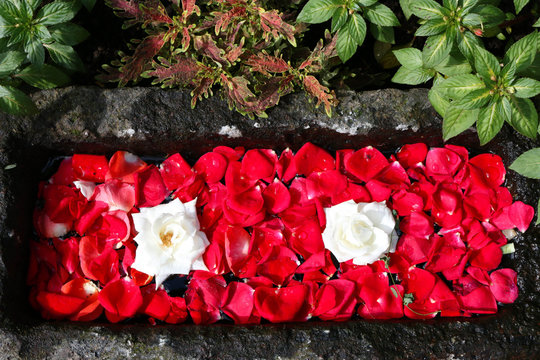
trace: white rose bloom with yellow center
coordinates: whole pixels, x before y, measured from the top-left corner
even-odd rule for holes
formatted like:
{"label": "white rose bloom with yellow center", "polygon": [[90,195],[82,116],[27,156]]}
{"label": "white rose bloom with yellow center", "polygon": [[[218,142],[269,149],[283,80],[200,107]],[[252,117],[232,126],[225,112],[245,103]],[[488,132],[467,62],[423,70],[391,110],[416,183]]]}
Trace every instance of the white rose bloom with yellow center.
{"label": "white rose bloom with yellow center", "polygon": [[140,209],[140,213],[136,213],[132,215],[135,229],[138,233],[134,239],[138,246],[136,252],[135,260],[131,267],[146,274],[155,276],[156,288],[170,275],[177,274],[188,274],[192,270],[208,270],[202,259],[202,255],[209,244],[206,234],[201,231],[196,211],[196,199],[184,204],[178,198],[168,203]]}

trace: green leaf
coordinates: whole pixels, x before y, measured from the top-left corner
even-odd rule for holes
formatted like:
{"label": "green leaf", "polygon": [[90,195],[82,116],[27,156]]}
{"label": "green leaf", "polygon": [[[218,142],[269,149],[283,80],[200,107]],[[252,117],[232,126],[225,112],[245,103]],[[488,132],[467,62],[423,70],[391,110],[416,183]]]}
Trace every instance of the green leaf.
{"label": "green leaf", "polygon": [[364,41],[366,34],[367,29],[366,27],[366,23],[360,14],[356,13],[353,13],[348,20],[346,25],[348,32],[349,36],[350,36],[355,40],[357,45],[361,45]]}
{"label": "green leaf", "polygon": [[488,28],[499,25],[501,23],[505,20],[505,16],[503,11],[496,7],[491,5],[478,5],[474,10],[474,12],[481,16],[483,26]]}
{"label": "green leaf", "polygon": [[469,63],[474,64],[475,52],[476,48],[482,48],[483,45],[479,38],[474,35],[468,31],[462,32],[464,33],[459,32],[457,39],[458,47],[461,52],[467,59]]}
{"label": "green leaf", "polygon": [[410,7],[413,14],[420,18],[425,19],[433,19],[438,17],[442,18],[443,16],[442,8],[439,4],[432,0],[413,0]]}
{"label": "green leaf", "polygon": [[435,68],[436,71],[448,77],[458,75],[471,73],[472,69],[468,61],[464,58],[462,54],[458,52],[451,52],[451,54],[447,57],[439,64]]}
{"label": "green leaf", "polygon": [[509,122],[514,129],[520,133],[530,138],[535,139],[536,137],[538,126],[538,114],[531,99],[525,99],[514,97],[513,96],[508,98],[511,112],[511,119]]}
{"label": "green leaf", "polygon": [[516,91],[514,95],[519,98],[530,98],[535,96],[540,93],[540,81],[528,78],[519,78],[512,86]]}
{"label": "green leaf", "polygon": [[69,21],[76,15],[77,9],[75,2],[65,2],[57,0],[53,2],[46,5],[40,9],[36,17],[36,23],[47,25],[53,25]]}
{"label": "green leaf", "polygon": [[70,78],[59,69],[53,66],[47,64],[41,65],[43,66],[29,65],[15,76],[30,85],[42,89],[49,89],[64,85],[70,82]]}
{"label": "green leaf", "polygon": [[430,36],[439,34],[445,31],[447,26],[446,22],[441,18],[435,18],[437,19],[432,19],[427,21],[422,25],[419,27],[415,33],[416,36]]}
{"label": "green leaf", "polygon": [[26,56],[23,52],[15,51],[7,51],[0,54],[0,78],[11,75],[19,66],[25,60]]}
{"label": "green leaf", "polygon": [[[533,25],[533,27],[540,27],[540,17]],[[537,223],[538,225],[538,222]]]}
{"label": "green leaf", "polygon": [[339,30],[338,35],[336,46],[338,54],[342,62],[345,62],[353,56],[356,51],[357,47],[357,43],[355,39],[353,39],[348,30],[348,25]]}
{"label": "green leaf", "polygon": [[535,31],[530,34],[524,37],[513,44],[508,50],[505,55],[504,59],[504,63],[508,63],[511,61],[515,61],[516,65],[516,72],[519,73],[524,70],[533,63],[535,57],[538,50],[538,33]]}
{"label": "green leaf", "polygon": [[524,7],[528,4],[529,0],[514,0],[514,4],[516,12],[516,14],[520,14],[519,13],[523,8]]}
{"label": "green leaf", "polygon": [[35,11],[38,7],[41,4],[42,0],[26,0],[32,10]]}
{"label": "green leaf", "polygon": [[521,71],[521,75],[528,77],[538,79],[540,80],[540,56],[537,56],[531,65],[525,69]]}
{"label": "green leaf", "polygon": [[80,0],[85,8],[89,11],[91,11],[95,5],[96,1],[97,0]]}
{"label": "green leaf", "polygon": [[30,97],[29,97],[21,91],[13,87],[9,86],[4,86],[0,85],[0,109],[8,113],[15,115],[29,115],[37,112],[37,109],[32,101]]}
{"label": "green leaf", "polygon": [[412,85],[417,85],[425,82],[432,78],[434,74],[433,71],[429,71],[421,68],[410,69],[412,68],[406,68],[402,66],[397,71],[392,79],[393,82],[398,83]]}
{"label": "green leaf", "polygon": [[365,7],[370,6],[378,2],[380,0],[354,0],[354,2],[358,3],[360,5]]}
{"label": "green leaf", "polygon": [[454,107],[467,110],[480,108],[484,106],[492,99],[492,95],[487,87],[483,89],[476,90],[466,95],[462,98],[454,102],[453,105]]}
{"label": "green leaf", "polygon": [[44,44],[48,51],[53,61],[58,64],[68,69],[78,71],[84,71],[84,66],[82,62],[76,53],[71,46],[63,45],[56,43],[52,43],[50,44]]}
{"label": "green leaf", "polygon": [[443,0],[443,6],[448,9],[454,11],[458,6],[459,1],[457,0]]}
{"label": "green leaf", "polygon": [[515,62],[512,61],[503,67],[499,76],[501,81],[504,86],[508,86],[509,85],[514,81],[515,77],[516,67]]}
{"label": "green leaf", "polygon": [[23,48],[28,55],[30,62],[39,66],[44,63],[45,55],[43,44],[35,37],[28,40]]}
{"label": "green leaf", "polygon": [[399,21],[395,15],[390,8],[385,5],[377,3],[371,6],[370,6],[365,9],[365,15],[368,20],[373,23],[382,26],[398,26],[400,25]]}
{"label": "green leaf", "polygon": [[443,117],[450,103],[447,99],[444,98],[440,92],[435,89],[432,88],[428,93],[428,98],[430,101],[434,109]]}
{"label": "green leaf", "polygon": [[496,81],[499,74],[501,70],[500,64],[496,57],[485,49],[477,48],[475,58],[475,67],[477,72],[485,79],[489,79],[492,81]]}
{"label": "green leaf", "polygon": [[404,15],[407,20],[409,20],[409,19],[413,13],[411,7],[411,5],[414,0],[399,0],[400,5]]}
{"label": "green leaf", "polygon": [[333,33],[337,31],[344,26],[347,21],[348,17],[348,11],[345,7],[341,7],[335,11],[332,17],[331,28],[331,32]]}
{"label": "green leaf", "polygon": [[524,176],[530,178],[536,179],[540,179],[540,148],[534,148],[527,151],[518,157],[509,167],[511,170],[515,171]]}
{"label": "green leaf", "polygon": [[432,36],[428,38],[424,46],[423,53],[423,62],[425,67],[434,67],[443,61],[445,57],[447,57],[452,49],[453,42],[449,41],[447,33],[443,33],[443,34]]}
{"label": "green leaf", "polygon": [[340,0],[310,0],[304,7],[298,16],[297,21],[307,23],[312,23],[312,24],[325,22],[331,18],[337,9],[344,6],[345,2]]}
{"label": "green leaf", "polygon": [[421,51],[415,48],[403,48],[405,49],[394,50],[393,53],[402,66],[409,69],[416,69],[422,67],[422,55]]}
{"label": "green leaf", "polygon": [[498,101],[494,101],[486,107],[481,109],[478,115],[477,124],[477,130],[481,145],[483,146],[494,138],[496,134],[500,131],[504,123],[504,119],[503,115],[504,111],[502,108],[502,102]]}
{"label": "green leaf", "polygon": [[474,91],[485,87],[484,82],[476,76],[471,74],[464,74],[451,77],[447,79],[438,85],[437,88],[442,94],[454,99],[459,99],[463,97],[469,93]]}
{"label": "green leaf", "polygon": [[446,141],[453,137],[454,137],[470,128],[475,122],[478,117],[479,111],[478,109],[472,110],[459,109],[450,104],[447,108],[444,116],[443,123],[443,139]]}
{"label": "green leaf", "polygon": [[462,15],[465,15],[469,13],[479,2],[479,0],[463,0],[462,3]]}
{"label": "green leaf", "polygon": [[82,27],[78,25],[69,22],[52,26],[49,29],[52,39],[60,44],[72,46],[76,45],[87,39],[90,34]]}
{"label": "green leaf", "polygon": [[385,26],[381,26],[376,24],[370,23],[370,31],[373,37],[378,41],[390,44],[395,44],[394,29],[393,27]]}

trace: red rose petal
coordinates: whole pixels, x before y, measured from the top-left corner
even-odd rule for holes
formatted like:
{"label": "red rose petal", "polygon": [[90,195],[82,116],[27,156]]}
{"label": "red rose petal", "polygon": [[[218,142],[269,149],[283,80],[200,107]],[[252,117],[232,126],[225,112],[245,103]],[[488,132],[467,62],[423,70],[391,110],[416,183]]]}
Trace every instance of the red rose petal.
{"label": "red rose petal", "polygon": [[214,183],[218,182],[222,179],[225,174],[227,167],[228,162],[226,158],[222,155],[218,153],[213,152],[209,152],[200,157],[193,167],[193,170],[198,174],[202,175],[204,179],[207,183]]}
{"label": "red rose petal", "polygon": [[180,187],[182,187],[188,182],[192,181],[192,179],[195,175],[191,167],[183,158],[179,153],[175,153],[163,161],[160,166],[160,172],[164,183],[169,190],[173,191]]}
{"label": "red rose petal", "polygon": [[221,302],[221,308],[224,313],[231,317],[236,324],[241,324],[258,323],[258,319],[252,317],[252,314],[254,306],[254,294],[255,290],[250,286],[244,283],[238,282],[231,282],[227,287]]}
{"label": "red rose petal", "polygon": [[480,183],[490,188],[496,188],[502,184],[505,180],[506,170],[501,158],[497,155],[491,154],[480,154],[470,159],[469,163],[471,170],[472,183]]}
{"label": "red rose petal", "polygon": [[427,146],[423,143],[416,143],[414,144],[408,144],[403,146],[396,154],[397,159],[405,168],[414,167],[418,164],[423,162],[426,158],[428,151]]}
{"label": "red rose petal", "polygon": [[280,181],[276,179],[267,187],[262,194],[264,199],[265,209],[271,214],[276,214],[283,211],[288,208],[290,204],[291,198],[289,191],[285,185]]}
{"label": "red rose petal", "polygon": [[434,232],[433,224],[432,220],[423,212],[414,212],[409,215],[403,218],[400,223],[400,230],[409,235],[419,238],[427,238]]}
{"label": "red rose petal", "polygon": [[225,233],[225,256],[229,267],[234,274],[240,277],[244,277],[240,272],[247,261],[251,251],[252,246],[251,237],[249,233],[244,228],[236,226],[230,226]]}
{"label": "red rose petal", "polygon": [[168,196],[169,192],[164,184],[159,171],[154,165],[151,165],[135,174],[135,186],[136,204],[140,207],[152,207],[160,204]]}
{"label": "red rose petal", "polygon": [[108,284],[99,292],[99,301],[106,311],[113,315],[113,320],[120,321],[120,319],[124,319],[135,315],[143,303],[143,298],[140,289],[128,278],[122,278]]}
{"label": "red rose petal", "polygon": [[520,201],[516,201],[511,205],[504,208],[495,213],[491,219],[491,223],[496,226],[501,230],[510,229],[517,227],[521,232],[525,232],[528,228],[534,216],[534,208]]}
{"label": "red rose petal", "polygon": [[475,266],[488,271],[495,269],[500,263],[502,259],[502,253],[501,249],[497,244],[491,243],[479,250],[473,251],[471,255],[469,260],[471,265]]}
{"label": "red rose petal", "polygon": [[349,280],[337,279],[335,280],[331,280],[321,286],[317,293],[315,303],[315,309],[312,315],[317,316],[323,320],[344,321],[349,319],[352,315],[357,302],[354,295],[355,287],[355,283]]}
{"label": "red rose petal", "polygon": [[287,149],[283,151],[279,158],[278,162],[276,166],[277,174],[279,179],[286,183],[290,182],[297,174],[296,164],[294,159],[294,155],[291,149],[287,148]]}
{"label": "red rose petal", "polygon": [[333,170],[335,167],[335,160],[330,154],[321,148],[308,142],[298,150],[294,158],[294,159],[298,174],[308,176],[313,172],[322,172],[328,170]]}
{"label": "red rose petal", "polygon": [[260,315],[264,318],[274,323],[297,321],[306,321],[308,318],[310,306],[307,301],[309,289],[306,285],[297,285],[280,288],[275,288],[259,287],[255,290],[254,297],[255,306]]}
{"label": "red rose petal", "polygon": [[225,178],[225,182],[227,190],[230,194],[235,194],[243,192],[251,188],[256,184],[257,180],[249,178],[248,176],[241,171],[241,162],[231,162],[228,167],[226,171]]}
{"label": "red rose petal", "polygon": [[109,162],[109,173],[112,178],[123,178],[134,173],[143,169],[147,164],[137,156],[126,151],[117,151],[111,158]]}
{"label": "red rose petal", "polygon": [[462,306],[463,310],[470,313],[485,314],[491,314],[497,312],[497,305],[496,300],[489,288],[484,286],[480,286],[466,295],[458,295],[458,298]]}
{"label": "red rose petal", "polygon": [[249,177],[255,179],[263,179],[268,182],[273,179],[276,169],[276,164],[278,160],[276,153],[272,150],[268,149],[254,149],[246,152],[241,164],[241,171]]}
{"label": "red rose petal", "polygon": [[111,210],[115,210],[118,209],[127,212],[131,211],[136,202],[135,191],[135,187],[131,184],[126,183],[116,179],[111,179],[104,183],[99,185],[95,188],[92,200],[104,202],[108,204]]}
{"label": "red rose petal", "polygon": [[396,193],[392,195],[392,208],[397,211],[399,216],[406,216],[413,212],[418,211],[422,211],[424,207],[423,200],[421,196],[411,192],[405,190],[401,190]]}
{"label": "red rose petal", "polygon": [[462,164],[462,159],[456,152],[443,148],[434,148],[429,150],[426,159],[426,175],[437,181],[443,181],[453,176]]}
{"label": "red rose petal", "polygon": [[140,309],[140,311],[156,319],[161,320],[165,320],[169,313],[171,306],[170,302],[169,297],[165,290],[160,289],[156,291],[154,286],[150,285],[143,297],[143,303]]}
{"label": "red rose petal", "polygon": [[77,312],[84,303],[86,299],[71,296],[43,291],[40,291],[36,298],[38,303],[43,310],[42,315],[47,318],[52,319],[60,319],[65,318]]}
{"label": "red rose petal", "polygon": [[500,302],[505,304],[512,303],[517,299],[518,295],[517,278],[517,274],[513,269],[500,269],[495,271],[490,274],[491,283],[490,284],[490,289],[494,296],[496,300]]}
{"label": "red rose petal", "polygon": [[103,212],[107,211],[108,207],[106,203],[99,201],[90,201],[87,205],[82,216],[77,220],[75,222],[74,226],[76,231],[81,235],[85,235],[87,231],[93,224],[97,219]]}
{"label": "red rose petal", "polygon": [[184,322],[188,316],[188,312],[185,299],[180,297],[169,297],[170,303],[170,307],[171,305],[170,311],[165,321],[166,323],[173,324],[178,324]]}
{"label": "red rose petal", "polygon": [[108,171],[108,162],[105,156],[95,155],[89,155],[75,154],[72,158],[72,164],[74,177],[78,179],[83,180],[97,182],[103,182]]}
{"label": "red rose petal", "polygon": [[245,152],[245,148],[240,146],[233,148],[226,146],[218,146],[213,149],[213,152],[218,153],[222,155],[230,162],[237,161],[243,156]]}
{"label": "red rose petal", "polygon": [[261,211],[264,205],[264,201],[261,189],[258,185],[241,193],[234,194],[230,194],[227,201],[228,206],[235,211],[247,215],[254,215]]}
{"label": "red rose petal", "polygon": [[63,159],[59,166],[59,167],[55,174],[51,178],[49,182],[56,185],[72,185],[74,180],[75,180],[74,175],[72,163],[72,156],[67,158]]}
{"label": "red rose petal", "polygon": [[346,171],[362,181],[366,182],[373,178],[389,164],[388,161],[384,155],[376,149],[370,146],[368,146],[357,151],[345,160],[345,167]]}

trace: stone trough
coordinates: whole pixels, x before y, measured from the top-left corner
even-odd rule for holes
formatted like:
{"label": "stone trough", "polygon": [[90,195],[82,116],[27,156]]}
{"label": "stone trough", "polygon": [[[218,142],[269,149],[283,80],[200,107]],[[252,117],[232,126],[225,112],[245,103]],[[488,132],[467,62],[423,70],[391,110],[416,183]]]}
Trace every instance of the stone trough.
{"label": "stone trough", "polygon": [[[81,153],[110,154],[120,149],[146,156],[160,156],[179,151],[189,162],[218,145],[273,148],[279,152],[288,146],[295,150],[308,140],[331,151],[341,148],[360,148],[369,144],[393,152],[402,144],[422,141],[432,146],[442,146],[441,121],[427,101],[427,90],[419,89],[406,91],[390,90],[340,94],[341,104],[332,118],[328,118],[302,95],[287,96],[279,106],[271,110],[267,119],[250,120],[230,111],[225,103],[216,98],[203,101],[192,111],[188,92],[141,88],[106,90],[90,87],[73,87],[36,93],[34,97],[41,113],[33,118],[16,118],[0,114],[0,359],[68,359],[118,358],[245,359],[265,358],[286,359],[336,359],[355,358],[386,359],[537,358],[540,353],[540,226],[531,226],[528,232],[515,238],[516,253],[503,261],[518,271],[519,298],[513,305],[502,307],[497,315],[455,319],[377,321],[355,320],[343,323],[310,322],[299,324],[236,326],[225,324],[208,325],[152,326],[145,323],[118,324],[53,322],[42,320],[27,302],[26,276],[32,227],[32,215],[41,171],[51,157]],[[535,145],[515,133],[504,131],[486,147],[480,148],[475,133],[470,131],[450,142],[468,147],[472,152],[493,152],[501,156],[507,167],[519,154]],[[506,182],[515,199],[534,205],[540,195],[540,182],[526,179],[509,170]]]}

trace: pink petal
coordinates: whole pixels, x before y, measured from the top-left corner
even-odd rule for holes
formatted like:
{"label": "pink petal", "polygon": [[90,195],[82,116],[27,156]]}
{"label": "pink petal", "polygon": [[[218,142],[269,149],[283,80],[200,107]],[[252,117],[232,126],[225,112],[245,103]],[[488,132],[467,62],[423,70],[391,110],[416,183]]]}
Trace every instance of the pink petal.
{"label": "pink petal", "polygon": [[518,298],[517,275],[513,269],[504,269],[500,269],[493,272],[490,275],[491,280],[490,289],[498,302],[505,303],[512,303]]}

